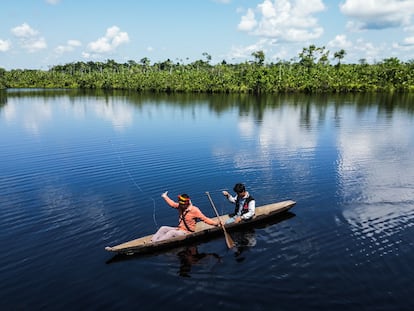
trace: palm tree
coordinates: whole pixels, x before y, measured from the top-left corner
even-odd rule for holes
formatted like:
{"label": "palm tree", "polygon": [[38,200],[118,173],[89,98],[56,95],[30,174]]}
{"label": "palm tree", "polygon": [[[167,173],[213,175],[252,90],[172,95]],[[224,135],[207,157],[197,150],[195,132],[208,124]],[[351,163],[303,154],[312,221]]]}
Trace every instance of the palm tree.
{"label": "palm tree", "polygon": [[261,50],[259,51],[254,52],[251,54],[255,59],[255,61],[258,65],[263,66],[265,58],[265,55],[263,51]]}
{"label": "palm tree", "polygon": [[341,61],[344,57],[346,55],[346,51],[343,49],[340,50],[334,53],[334,58],[337,59],[338,59],[337,67],[340,67]]}

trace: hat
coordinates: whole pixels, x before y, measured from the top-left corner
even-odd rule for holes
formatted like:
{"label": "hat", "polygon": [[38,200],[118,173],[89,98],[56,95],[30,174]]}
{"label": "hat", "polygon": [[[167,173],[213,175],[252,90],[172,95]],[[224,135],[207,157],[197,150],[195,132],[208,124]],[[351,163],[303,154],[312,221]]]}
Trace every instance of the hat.
{"label": "hat", "polygon": [[184,205],[189,205],[190,201],[190,197],[186,194],[182,194],[178,196],[178,200],[179,204]]}

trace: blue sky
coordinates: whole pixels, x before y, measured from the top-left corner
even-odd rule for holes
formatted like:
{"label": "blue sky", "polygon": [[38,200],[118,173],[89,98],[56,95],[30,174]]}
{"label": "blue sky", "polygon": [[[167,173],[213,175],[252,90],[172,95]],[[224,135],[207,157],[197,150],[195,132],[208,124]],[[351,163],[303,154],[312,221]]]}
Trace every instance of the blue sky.
{"label": "blue sky", "polygon": [[253,59],[251,53],[261,50],[265,52],[266,62],[295,59],[303,48],[313,44],[330,50],[330,56],[341,49],[347,51],[343,63],[358,63],[362,58],[371,63],[395,56],[404,62],[414,59],[414,0],[150,0],[2,0],[0,15],[0,67],[7,69],[47,69],[55,65],[81,61],[104,61],[111,59],[122,63],[131,60],[138,62],[146,56],[152,64],[170,59],[175,62],[187,63],[206,58],[203,53],[210,55],[212,64],[225,60],[229,63],[238,63]]}

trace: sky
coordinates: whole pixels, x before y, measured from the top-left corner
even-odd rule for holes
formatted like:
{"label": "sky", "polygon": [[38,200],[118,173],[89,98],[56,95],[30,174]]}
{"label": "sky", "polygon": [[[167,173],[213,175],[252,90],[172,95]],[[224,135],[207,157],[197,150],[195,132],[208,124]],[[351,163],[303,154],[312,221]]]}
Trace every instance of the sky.
{"label": "sky", "polygon": [[323,47],[330,52],[330,61],[335,64],[334,53],[342,49],[346,52],[343,63],[358,63],[362,60],[372,64],[394,56],[404,62],[414,59],[414,0],[115,0],[1,0],[0,21],[0,69],[48,69],[54,66],[81,61],[85,62],[114,60],[120,63],[131,61],[139,62],[146,57],[152,64],[169,60],[181,63],[189,63],[211,57],[211,64],[221,63],[224,59],[227,63],[238,63],[253,60],[252,53],[263,50],[266,62],[297,61],[300,52],[311,45]]}

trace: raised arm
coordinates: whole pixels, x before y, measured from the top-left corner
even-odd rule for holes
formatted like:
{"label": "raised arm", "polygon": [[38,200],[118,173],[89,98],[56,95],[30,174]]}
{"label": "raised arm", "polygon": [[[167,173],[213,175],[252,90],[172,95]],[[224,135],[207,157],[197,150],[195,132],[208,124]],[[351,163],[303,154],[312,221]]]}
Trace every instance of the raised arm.
{"label": "raised arm", "polygon": [[227,191],[222,191],[223,195],[227,198],[229,202],[234,203],[236,202],[236,197],[231,196]]}
{"label": "raised arm", "polygon": [[179,204],[171,199],[171,198],[168,197],[168,191],[165,191],[161,196],[166,202],[168,205],[174,208],[177,208]]}

